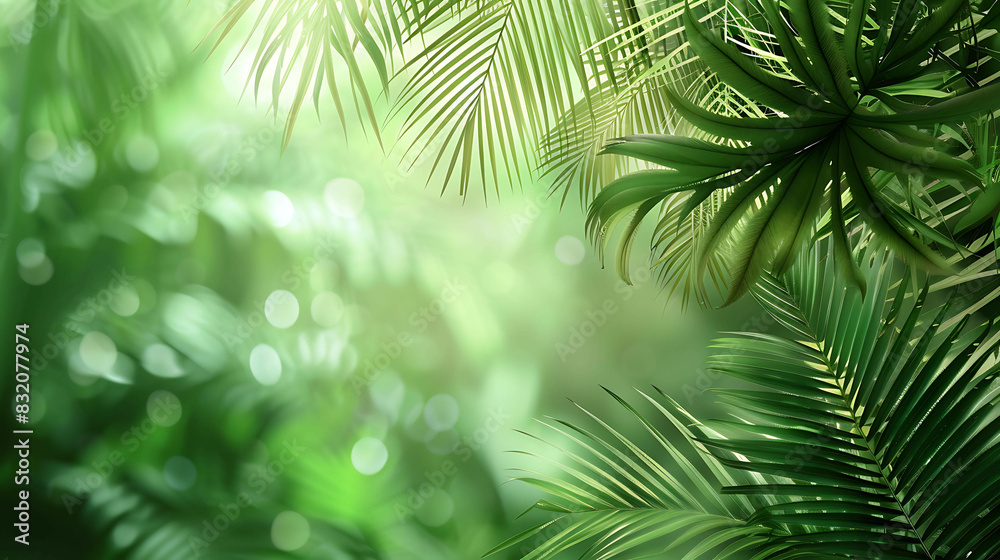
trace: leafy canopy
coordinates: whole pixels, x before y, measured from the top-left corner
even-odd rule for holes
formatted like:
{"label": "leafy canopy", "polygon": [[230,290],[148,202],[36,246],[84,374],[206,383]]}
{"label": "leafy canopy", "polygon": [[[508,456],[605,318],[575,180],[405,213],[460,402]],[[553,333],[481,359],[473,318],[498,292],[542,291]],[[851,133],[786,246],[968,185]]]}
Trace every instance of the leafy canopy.
{"label": "leafy canopy", "polygon": [[[570,441],[570,449],[546,439],[560,454],[557,477],[535,472],[517,477],[550,495],[532,506],[559,516],[506,541],[494,550],[531,542],[523,558],[543,559],[582,545],[587,559],[633,558],[670,552],[674,558],[841,558],[988,559],[1000,554],[1000,453],[997,442],[998,333],[985,324],[968,329],[968,316],[947,329],[940,327],[951,305],[930,306],[926,287],[914,294],[896,283],[901,271],[883,254],[866,257],[863,272],[872,290],[866,299],[833,275],[833,259],[814,252],[781,280],[768,275],[751,293],[792,336],[750,332],[718,340],[708,366],[717,373],[749,383],[752,388],[713,390],[729,414],[726,419],[701,422],[664,393],[655,398],[639,391],[657,413],[648,417],[619,397],[611,394],[638,419],[657,449],[643,446],[589,412],[599,431],[562,421],[543,423]],[[674,445],[670,432],[679,433],[686,445]]]}
{"label": "leafy canopy", "polygon": [[245,33],[241,54],[255,41],[247,84],[256,96],[269,91],[273,110],[290,93],[284,145],[309,97],[318,110],[322,91],[327,90],[345,127],[351,107],[379,144],[389,131],[399,139],[404,161],[428,161],[429,175],[467,195],[473,183],[498,183],[540,176],[566,197],[577,186],[581,205],[591,203],[588,230],[605,251],[616,229],[623,229],[615,260],[620,275],[628,282],[628,258],[640,225],[654,211],[659,213],[652,244],[663,285],[705,305],[713,303],[708,284],[728,303],[741,296],[764,271],[779,275],[790,267],[804,243],[827,236],[834,238],[839,272],[865,288],[851,258],[849,238],[871,240],[858,230],[874,231],[878,243],[927,268],[954,271],[955,257],[993,242],[952,238],[996,215],[995,98],[997,15],[990,0],[945,0],[928,4],[909,0],[820,1],[692,0],[688,2],[472,0],[337,2],[326,0],[239,0],[222,19],[213,51],[230,33]]}
{"label": "leafy canopy", "polygon": [[[951,194],[981,185],[981,177],[964,145],[945,136],[975,125],[1000,107],[1000,84],[985,85],[976,78],[983,54],[975,41],[995,34],[997,10],[976,11],[980,5],[963,0],[947,0],[929,5],[911,1],[863,0],[843,4],[818,0],[789,0],[785,2],[744,2],[759,12],[720,26],[725,36],[712,29],[689,6],[684,15],[684,32],[700,59],[729,90],[730,105],[722,110],[709,110],[677,91],[666,93],[674,109],[696,128],[697,137],[673,135],[633,135],[609,143],[602,152],[644,160],[661,168],[632,173],[610,184],[594,199],[588,218],[589,231],[606,246],[610,232],[627,219],[618,249],[618,271],[627,280],[627,257],[641,220],[675,193],[688,193],[679,217],[682,221],[714,193],[724,192],[725,202],[715,209],[697,245],[694,276],[700,280],[714,257],[724,260],[730,283],[726,304],[735,300],[766,273],[780,276],[789,270],[804,245],[817,236],[817,221],[828,212],[828,229],[818,232],[832,237],[839,271],[864,289],[864,280],[850,255],[850,220],[859,215],[881,244],[912,261],[939,270],[949,268],[944,258],[927,245],[958,248],[947,233],[930,226],[912,203],[927,190],[952,186]],[[661,228],[677,227],[661,222]]]}
{"label": "leafy canopy", "polygon": [[[615,92],[624,76],[644,58],[631,60],[634,19],[637,13],[634,0],[494,0],[382,0],[372,1],[296,0],[239,0],[221,19],[213,52],[241,21],[252,22],[237,56],[253,41],[257,42],[247,83],[256,97],[270,85],[271,107],[277,114],[282,93],[292,91],[283,144],[287,146],[302,106],[311,97],[318,111],[321,92],[329,91],[345,131],[350,105],[381,145],[384,130],[395,124],[405,159],[432,159],[430,177],[440,177],[444,186],[454,179],[464,197],[473,181],[498,185],[502,179],[520,182],[521,174],[533,171],[539,164],[535,149],[575,104]],[[352,98],[343,98],[348,88]]]}

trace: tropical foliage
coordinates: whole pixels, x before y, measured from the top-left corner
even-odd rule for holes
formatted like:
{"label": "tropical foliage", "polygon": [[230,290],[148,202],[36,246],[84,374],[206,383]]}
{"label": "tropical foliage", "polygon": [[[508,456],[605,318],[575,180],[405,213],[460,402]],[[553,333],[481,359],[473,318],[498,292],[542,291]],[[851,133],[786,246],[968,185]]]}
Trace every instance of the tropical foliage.
{"label": "tropical foliage", "polygon": [[[29,319],[45,364],[34,378],[33,524],[65,537],[37,539],[33,551],[45,557],[148,559],[275,557],[466,560],[511,534],[511,510],[534,503],[514,524],[538,524],[490,551],[502,558],[904,558],[989,560],[1000,556],[997,389],[998,301],[998,13],[994,0],[345,0],[223,0],[186,6],[172,0],[7,0],[0,19],[12,32],[0,38],[0,146],[4,183],[0,317],[9,325]],[[768,313],[764,328],[716,341],[705,375],[720,403],[680,390],[701,359],[691,337],[741,319],[748,306],[668,322],[628,285],[577,267],[555,241],[578,215],[506,220],[505,210],[438,206],[410,186],[409,166],[435,187],[499,197],[508,184],[589,206],[584,229],[604,253],[618,237],[614,266],[625,281],[643,282],[630,262],[641,229],[651,234],[651,264],[667,294],[705,307],[753,299]],[[500,495],[502,434],[567,390],[605,380],[612,366],[620,384],[656,377],[656,391],[639,391],[640,407],[610,391],[612,410],[586,409],[591,426],[550,418],[522,447],[545,466],[518,472],[522,484]],[[168,394],[184,406],[172,423],[152,425],[154,396]],[[333,131],[307,118],[309,104],[339,119]],[[440,287],[455,281],[473,288],[446,306]],[[268,316],[269,300],[292,294],[285,319]],[[507,420],[483,443],[485,409]],[[112,295],[107,281],[114,271],[135,281]],[[280,455],[296,438],[308,451],[288,463]],[[254,503],[233,514],[231,505],[245,493]],[[240,91],[267,107],[237,106]],[[9,403],[16,396],[9,381],[0,390]]]}
{"label": "tropical foliage", "polygon": [[[947,1],[929,5],[905,1],[824,2],[820,0],[659,3],[610,2],[400,2],[348,4],[306,1],[264,5],[249,35],[266,22],[249,79],[258,93],[268,63],[276,61],[272,90],[275,104],[297,58],[305,58],[286,126],[286,143],[304,98],[311,90],[315,104],[325,76],[343,120],[343,104],[335,87],[333,58],[341,57],[350,69],[356,105],[377,136],[380,127],[359,61],[361,51],[375,63],[382,94],[391,101],[386,115],[403,115],[399,133],[408,152],[434,152],[432,170],[443,170],[443,184],[456,176],[463,196],[478,173],[480,183],[519,179],[524,165],[550,179],[554,190],[577,186],[582,203],[591,202],[587,230],[603,250],[624,223],[615,258],[618,274],[629,283],[629,253],[643,219],[660,209],[653,246],[664,286],[704,305],[735,302],[764,272],[779,275],[788,270],[805,243],[832,236],[839,272],[865,290],[847,239],[859,225],[874,231],[878,244],[927,269],[952,271],[974,240],[956,238],[956,221],[945,218],[962,212],[992,184],[995,145],[976,142],[977,131],[995,131],[992,114],[997,108],[995,49],[998,17],[990,2]],[[226,15],[220,41],[255,2],[242,0]],[[980,218],[997,208],[992,193],[978,204]]]}
{"label": "tropical foliage", "polygon": [[[332,94],[341,122],[347,117],[337,76],[350,80],[355,110],[381,145],[383,126],[376,106],[379,96],[392,97],[386,115],[403,114],[399,135],[404,142],[404,155],[433,150],[430,174],[439,173],[445,185],[454,178],[464,196],[475,178],[484,184],[514,178],[538,165],[533,149],[577,101],[608,94],[615,88],[623,68],[615,62],[624,61],[635,48],[622,42],[631,36],[636,10],[633,0],[540,2],[521,0],[474,2],[469,0],[346,2],[327,0],[300,0],[285,2],[239,0],[223,18],[216,47],[256,3],[259,10],[244,46],[261,31],[247,84],[252,82],[255,96],[260,93],[265,73],[273,63],[272,102],[274,110],[286,85],[293,90],[284,137],[286,146],[303,103],[310,95],[319,110],[319,95],[325,87]],[[364,62],[369,62],[376,76],[366,74]]]}
{"label": "tropical foliage", "polygon": [[[586,229],[603,253],[620,230],[614,266],[628,284],[632,244],[647,216],[658,213],[651,249],[666,291],[702,305],[731,304],[749,292],[789,334],[760,333],[719,340],[709,364],[713,371],[764,388],[716,391],[734,419],[702,423],[666,395],[642,395],[658,412],[654,421],[612,393],[639,420],[663,453],[654,453],[588,412],[608,436],[562,421],[544,423],[570,441],[555,477],[532,471],[519,478],[552,495],[533,506],[560,515],[505,542],[492,552],[520,546],[525,558],[549,558],[584,544],[586,558],[632,557],[668,553],[680,557],[797,557],[991,558],[997,551],[995,416],[992,412],[997,338],[979,314],[996,301],[997,149],[995,112],[1000,109],[996,42],[1000,12],[989,1],[830,0],[566,3],[513,1],[372,4],[373,21],[405,21],[401,32],[382,32],[381,51],[366,42],[368,20],[347,14],[369,56],[401,61],[394,78],[403,82],[388,114],[402,116],[401,135],[413,150],[437,149],[433,169],[445,168],[444,184],[456,175],[464,196],[480,165],[480,182],[517,179],[525,161],[557,190],[578,187],[581,202],[589,205]],[[254,63],[258,87],[262,69],[289,35],[266,34]],[[297,49],[309,53],[289,122],[314,78],[318,45]],[[293,2],[297,14],[338,14],[323,2]],[[376,64],[386,98],[390,81],[384,62]],[[340,33],[340,54],[353,58],[348,34]],[[271,18],[294,30],[297,20],[273,11]],[[226,17],[235,22],[247,3]]]}
{"label": "tropical foliage", "polygon": [[724,250],[730,282],[726,304],[736,300],[766,272],[779,275],[787,271],[804,245],[816,237],[817,221],[823,217],[822,234],[832,237],[840,272],[864,289],[864,283],[851,256],[848,234],[859,218],[876,234],[877,241],[912,262],[945,271],[949,263],[926,245],[930,242],[951,253],[958,249],[938,208],[947,198],[984,187],[976,160],[990,153],[977,154],[965,140],[969,129],[992,125],[991,113],[1000,107],[1000,87],[991,83],[996,67],[989,52],[980,46],[996,33],[997,12],[960,0],[920,8],[916,2],[854,2],[842,4],[813,0],[791,0],[783,5],[771,2],[749,3],[750,13],[713,31],[692,9],[685,10],[684,32],[700,58],[728,91],[729,110],[715,111],[701,107],[681,92],[666,91],[673,108],[700,131],[698,136],[634,135],[610,143],[603,151],[641,159],[665,168],[632,174],[608,186],[593,202],[588,223],[593,235],[604,240],[620,221],[631,218],[619,248],[619,270],[623,272],[637,224],[671,193],[690,191],[681,220],[713,192],[724,190],[726,201],[712,214],[699,245],[693,273],[697,280],[704,276],[711,255]]}
{"label": "tropical foliage", "polygon": [[[580,451],[568,451],[550,436],[548,440],[566,458],[557,477],[533,472],[517,477],[550,495],[532,507],[559,513],[559,517],[516,536],[495,550],[511,547],[554,525],[547,538],[523,558],[547,558],[580,545],[584,558],[634,558],[666,553],[675,558],[994,558],[1000,548],[996,438],[997,332],[991,326],[963,320],[946,330],[939,327],[950,312],[950,304],[930,305],[926,285],[915,293],[895,281],[899,271],[881,255],[872,255],[863,274],[871,287],[867,299],[833,276],[834,258],[814,251],[782,278],[767,276],[752,294],[788,334],[765,332],[736,335],[715,341],[709,367],[715,372],[749,383],[749,388],[715,390],[728,415],[722,420],[699,421],[668,395],[640,394],[656,411],[649,416],[611,393],[643,426],[657,449],[633,442],[619,430],[591,414],[600,431],[563,421],[543,423]],[[679,434],[685,444],[672,443]]]}

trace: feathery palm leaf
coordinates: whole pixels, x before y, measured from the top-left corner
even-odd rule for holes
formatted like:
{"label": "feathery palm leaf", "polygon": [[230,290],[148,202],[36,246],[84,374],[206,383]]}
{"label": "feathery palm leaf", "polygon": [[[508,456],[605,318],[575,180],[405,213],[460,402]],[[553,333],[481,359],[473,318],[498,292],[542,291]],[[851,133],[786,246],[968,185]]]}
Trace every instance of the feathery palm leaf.
{"label": "feathery palm leaf", "polygon": [[[669,88],[679,89],[710,107],[719,100],[718,83],[705,75],[706,68],[679,32],[684,11],[684,4],[662,6],[660,2],[648,2],[636,7],[637,21],[596,44],[592,49],[606,47],[612,57],[620,61],[616,68],[617,78],[577,103],[541,141],[541,177],[552,177],[552,191],[563,190],[563,202],[572,188],[578,188],[581,204],[589,203],[603,187],[625,172],[649,166],[638,160],[611,155],[597,157],[606,143],[613,138],[651,132],[691,133],[673,109],[666,95]],[[725,3],[712,0],[693,0],[692,5],[716,11]]]}
{"label": "feathery palm leaf", "polygon": [[848,218],[859,215],[881,242],[909,260],[939,269],[947,268],[945,260],[927,244],[955,247],[948,234],[931,227],[889,195],[891,190],[911,192],[910,178],[936,180],[954,191],[981,184],[981,178],[962,146],[939,140],[941,124],[969,125],[979,123],[999,107],[1000,85],[985,85],[989,77],[968,85],[968,77],[982,62],[963,47],[971,39],[995,35],[996,15],[961,0],[947,1],[921,11],[912,2],[864,1],[844,5],[813,0],[790,0],[782,5],[759,1],[759,17],[745,16],[739,26],[722,26],[736,37],[727,39],[712,30],[688,8],[683,28],[702,61],[739,97],[737,110],[744,111],[752,99],[765,114],[747,112],[735,117],[702,107],[677,93],[666,93],[679,114],[706,133],[708,139],[661,135],[637,135],[611,142],[603,152],[643,160],[665,169],[631,175],[612,183],[593,201],[588,219],[589,232],[606,246],[608,235],[625,217],[634,214],[618,251],[627,253],[634,228],[658,203],[674,193],[690,192],[691,208],[714,191],[725,190],[726,201],[712,219],[712,226],[698,250],[697,271],[704,274],[709,256],[733,242],[725,257],[733,280],[726,303],[736,300],[767,271],[779,276],[790,269],[803,245],[813,237],[815,222],[827,211],[840,272],[863,287],[863,279],[850,257]]}
{"label": "feathery palm leaf", "polygon": [[[216,26],[222,28],[213,50],[258,3],[260,7],[240,54],[259,31],[261,36],[248,81],[259,94],[266,71],[273,66],[271,90],[273,110],[287,85],[294,90],[284,135],[286,147],[301,106],[310,92],[318,109],[320,92],[326,87],[332,95],[343,123],[346,106],[337,85],[337,69],[345,64],[357,111],[381,143],[376,91],[391,102],[390,116],[403,115],[400,134],[407,154],[428,152],[434,159],[431,174],[442,173],[445,184],[455,178],[464,196],[473,178],[497,184],[502,177],[513,179],[536,168],[535,146],[578,102],[589,102],[591,91],[617,87],[618,76],[636,72],[644,56],[634,59],[629,55],[642,47],[635,41],[637,12],[634,0],[585,0],[581,2],[510,0],[479,2],[468,0],[393,0],[337,2],[330,0],[239,0]],[[378,90],[372,87],[365,71],[371,65],[378,75]],[[397,94],[389,95],[392,81],[402,81]]]}
{"label": "feathery palm leaf", "polygon": [[484,185],[491,181],[496,188],[502,178],[520,178],[523,169],[536,168],[535,146],[577,100],[587,100],[592,89],[614,80],[615,70],[605,47],[582,58],[578,52],[614,31],[603,2],[587,0],[581,2],[514,0],[479,2],[450,0],[455,16],[429,35],[430,43],[402,69],[409,77],[395,102],[394,113],[405,113],[401,135],[410,150],[424,151],[435,145],[431,176],[442,170],[445,186],[455,176],[464,197],[475,174]]}
{"label": "feathery palm leaf", "polygon": [[[332,97],[346,134],[345,104],[338,86],[338,67],[345,65],[356,109],[381,144],[380,129],[374,106],[375,96],[370,90],[364,70],[366,59],[376,69],[381,91],[388,90],[393,52],[403,43],[407,25],[416,15],[417,6],[398,3],[391,0],[371,2],[339,2],[332,0],[263,0],[247,37],[236,56],[241,56],[258,30],[262,33],[245,86],[253,82],[254,97],[258,98],[267,68],[274,66],[271,81],[271,108],[277,113],[280,94],[287,86],[295,88],[283,135],[282,149],[287,147],[299,112],[308,95],[312,96],[318,112],[319,95],[325,87]],[[229,34],[258,2],[254,0],[238,0],[224,15],[209,36],[221,27],[221,31],[209,54],[215,51]],[[296,68],[299,72],[298,79],[294,79]],[[343,80],[344,69],[339,70]]]}
{"label": "feathery palm leaf", "polygon": [[714,490],[720,486],[750,483],[753,477],[724,467],[701,446],[685,423],[690,420],[673,400],[665,406],[643,394],[686,440],[686,446],[676,446],[664,430],[610,391],[608,392],[632,413],[670,458],[669,463],[655,458],[659,453],[648,452],[593,414],[580,407],[605,433],[597,433],[572,423],[556,420],[541,423],[564,436],[584,450],[582,455],[550,443],[567,457],[566,465],[555,464],[565,475],[560,478],[528,470],[517,479],[537,487],[553,497],[533,504],[532,508],[560,514],[556,519],[532,528],[498,545],[490,554],[524,543],[545,530],[556,533],[523,556],[527,559],[550,558],[581,543],[591,543],[583,557],[597,559],[641,557],[655,551],[665,551],[689,542],[698,547],[713,548],[718,545],[746,540],[763,544],[769,530],[744,523],[754,509],[753,501],[739,496],[721,496]]}
{"label": "feathery palm leaf", "polygon": [[[742,334],[717,341],[709,365],[714,371],[756,386],[752,389],[715,389],[730,418],[700,423],[664,394],[662,400],[643,395],[664,417],[658,421],[648,420],[620,398],[664,447],[671,461],[642,448],[592,415],[613,437],[607,441],[566,423],[597,461],[566,451],[563,477],[537,484],[558,501],[541,500],[535,508],[557,511],[573,523],[526,558],[541,558],[584,541],[593,543],[584,558],[613,558],[615,554],[596,553],[620,535],[654,532],[659,550],[695,541],[685,558],[727,558],[739,551],[754,559],[838,557],[953,559],[987,560],[1000,551],[1000,491],[997,402],[997,333],[989,324],[967,329],[968,316],[946,330],[940,324],[951,313],[949,304],[929,305],[926,288],[910,294],[900,266],[884,254],[866,254],[859,265],[871,288],[866,299],[833,274],[835,258],[814,251],[780,280],[766,273],[751,293],[777,321],[791,332],[791,338],[769,333]],[[670,516],[660,523],[631,521],[626,515],[609,525],[585,521],[619,508],[653,508],[673,512],[691,508],[690,518],[712,511],[732,517],[730,526],[695,525],[678,534]],[[660,426],[670,424],[686,439],[685,448],[702,450],[704,463],[692,471],[692,462],[677,459],[678,448],[663,435]],[[662,491],[626,497],[624,490],[636,491],[636,483]],[[635,476],[633,464],[643,467],[644,478]],[[675,495],[691,496],[684,500],[666,499]]]}

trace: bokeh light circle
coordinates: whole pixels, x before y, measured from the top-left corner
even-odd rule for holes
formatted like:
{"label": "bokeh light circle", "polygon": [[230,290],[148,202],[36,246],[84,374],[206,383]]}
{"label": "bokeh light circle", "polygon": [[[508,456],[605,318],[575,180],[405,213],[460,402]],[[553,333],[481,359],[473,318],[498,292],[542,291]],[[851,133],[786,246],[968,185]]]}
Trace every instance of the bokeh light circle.
{"label": "bokeh light circle", "polygon": [[140,306],[140,300],[137,292],[132,286],[123,286],[121,290],[112,300],[109,305],[112,311],[116,314],[123,317],[129,317],[135,314],[138,310]]}
{"label": "bokeh light circle", "polygon": [[79,351],[79,355],[82,363],[90,370],[95,373],[102,373],[109,372],[116,362],[118,353],[115,343],[106,335],[97,331],[92,331],[83,336],[80,342]]}
{"label": "bokeh light circle", "polygon": [[164,479],[166,483],[169,487],[179,491],[186,490],[193,486],[197,478],[197,470],[193,462],[187,458],[182,456],[174,456],[167,460],[163,469]]}
{"label": "bokeh light circle", "polygon": [[454,512],[454,502],[450,495],[445,491],[441,489],[437,489],[433,495],[427,498],[423,506],[416,510],[416,515],[419,521],[424,524],[431,527],[438,527],[443,525],[449,521],[452,517]]}
{"label": "bokeh light circle", "polygon": [[373,475],[382,470],[386,463],[388,458],[388,450],[382,441],[378,439],[370,437],[364,437],[355,444],[352,450],[351,456],[352,464],[359,473],[366,475]]}
{"label": "bokeh light circle", "polygon": [[55,134],[49,130],[43,129],[35,132],[28,138],[25,144],[26,155],[31,159],[35,161],[43,161],[53,156],[56,152],[58,148],[58,140]]}
{"label": "bokeh light circle", "polygon": [[137,135],[128,142],[125,148],[125,161],[135,170],[141,172],[146,172],[155,168],[159,161],[159,149],[154,139],[145,135]]}
{"label": "bokeh light circle", "polygon": [[308,542],[310,535],[310,528],[308,520],[299,513],[292,511],[285,511],[277,515],[272,523],[271,532],[271,540],[275,547],[284,551],[293,551],[299,549]]}
{"label": "bokeh light circle", "polygon": [[276,350],[267,344],[258,344],[251,351],[249,360],[251,371],[255,379],[262,384],[268,386],[276,384],[280,379],[282,371],[282,364],[279,356]]}
{"label": "bokeh light circle", "polygon": [[330,292],[321,292],[314,297],[310,309],[313,320],[318,324],[325,327],[332,327],[339,323],[344,313],[344,304],[342,300],[336,293]]}
{"label": "bokeh light circle", "polygon": [[346,219],[356,219],[362,212],[365,201],[364,191],[358,182],[348,178],[337,178],[327,183],[324,190],[324,200],[331,213],[338,217]]}
{"label": "bokeh light circle", "polygon": [[568,235],[560,238],[555,245],[555,253],[558,260],[564,264],[571,266],[579,265],[584,259],[586,252],[583,242],[574,236]]}
{"label": "bokeh light circle", "polygon": [[439,394],[429,398],[424,409],[424,418],[428,426],[437,431],[442,431],[450,429],[456,424],[459,416],[459,407],[457,402],[451,395],[445,394]]}
{"label": "bokeh light circle", "polygon": [[41,240],[34,238],[25,238],[17,245],[16,252],[17,259],[21,266],[26,267],[35,267],[41,264],[45,258],[45,245]]}
{"label": "bokeh light circle", "polygon": [[152,421],[159,426],[168,427],[175,425],[181,418],[183,411],[180,399],[176,395],[169,391],[163,390],[158,390],[153,392],[147,400],[147,414]]}
{"label": "bokeh light circle", "polygon": [[298,318],[299,312],[299,304],[296,298],[292,293],[285,290],[276,290],[269,295],[265,303],[264,310],[265,316],[270,324],[275,327],[284,329],[292,326]]}
{"label": "bokeh light circle", "polygon": [[21,278],[24,282],[30,285],[39,286],[48,282],[52,277],[54,273],[54,266],[49,257],[43,255],[37,265],[33,266],[28,266],[20,265],[18,270]]}

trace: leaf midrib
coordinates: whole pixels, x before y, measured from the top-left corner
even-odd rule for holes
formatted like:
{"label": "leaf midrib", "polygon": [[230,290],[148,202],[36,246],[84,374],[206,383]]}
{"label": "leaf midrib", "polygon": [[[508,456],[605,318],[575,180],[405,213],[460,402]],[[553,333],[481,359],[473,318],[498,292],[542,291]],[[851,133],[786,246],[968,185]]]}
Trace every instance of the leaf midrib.
{"label": "leaf midrib", "polygon": [[852,428],[863,440],[870,457],[876,466],[883,481],[900,511],[904,517],[909,528],[916,537],[927,558],[931,560],[935,558],[928,549],[923,537],[913,522],[909,513],[899,498],[899,493],[896,486],[889,479],[882,464],[872,446],[869,438],[862,429],[856,412],[842,383],[842,378],[837,376],[821,346],[824,362],[829,372],[833,374],[841,398],[850,414],[854,427]]}
{"label": "leaf midrib", "polygon": [[803,312],[795,295],[789,290],[789,294],[797,306],[796,310],[802,318],[805,324],[809,326],[810,334],[820,353],[824,366],[834,382],[838,390],[845,409],[849,412],[851,420],[854,425],[852,430],[863,440],[870,458],[878,469],[878,473],[899,510],[906,520],[909,529],[916,537],[924,553],[929,560],[935,560],[935,556],[930,552],[921,534],[913,522],[909,513],[899,498],[899,493],[896,487],[890,480],[883,465],[874,449],[868,436],[862,429],[858,414],[846,390],[843,377],[837,373],[827,355],[825,341],[820,340],[808,319]]}

